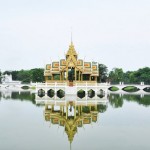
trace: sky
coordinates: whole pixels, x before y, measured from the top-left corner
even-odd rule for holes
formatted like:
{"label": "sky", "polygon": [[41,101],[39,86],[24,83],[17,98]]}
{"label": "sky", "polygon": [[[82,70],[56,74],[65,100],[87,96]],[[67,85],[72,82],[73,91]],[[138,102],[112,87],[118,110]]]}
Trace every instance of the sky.
{"label": "sky", "polygon": [[0,68],[2,71],[9,70],[14,70],[38,68],[44,67],[47,64],[65,57],[65,54],[68,50],[71,39],[71,31],[75,48],[78,53],[80,58],[86,61],[97,61],[98,63],[105,64],[108,68],[110,70],[116,67],[121,68],[125,71],[132,70],[136,70],[143,67],[150,66],[150,0],[0,0]]}

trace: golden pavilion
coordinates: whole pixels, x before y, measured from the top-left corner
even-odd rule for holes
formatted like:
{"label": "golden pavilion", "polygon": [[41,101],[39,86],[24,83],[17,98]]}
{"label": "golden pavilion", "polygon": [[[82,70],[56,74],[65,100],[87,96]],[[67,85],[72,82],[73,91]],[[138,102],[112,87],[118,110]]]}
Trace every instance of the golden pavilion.
{"label": "golden pavilion", "polygon": [[74,82],[85,82],[83,81],[90,82],[97,82],[97,77],[99,76],[98,63],[94,62],[86,62],[82,59],[78,59],[78,55],[74,47],[73,42],[71,42],[71,43],[65,57],[67,58],[63,59],[59,60],[61,61],[55,61],[51,63],[53,64],[47,64],[44,72],[45,82],[69,82],[67,81]]}

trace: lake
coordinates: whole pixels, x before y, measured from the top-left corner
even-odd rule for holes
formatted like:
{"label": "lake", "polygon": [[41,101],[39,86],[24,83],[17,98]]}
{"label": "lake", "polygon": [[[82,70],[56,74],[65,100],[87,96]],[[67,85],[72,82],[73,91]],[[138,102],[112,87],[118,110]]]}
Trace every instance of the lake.
{"label": "lake", "polygon": [[76,102],[72,100],[67,102],[63,101],[55,101],[51,100],[41,104],[36,101],[36,94],[29,92],[16,92],[6,91],[4,92],[0,92],[0,150],[71,150],[119,150],[150,150],[150,95],[138,95],[128,94],[124,95],[120,94],[109,94],[107,101],[97,102]]}

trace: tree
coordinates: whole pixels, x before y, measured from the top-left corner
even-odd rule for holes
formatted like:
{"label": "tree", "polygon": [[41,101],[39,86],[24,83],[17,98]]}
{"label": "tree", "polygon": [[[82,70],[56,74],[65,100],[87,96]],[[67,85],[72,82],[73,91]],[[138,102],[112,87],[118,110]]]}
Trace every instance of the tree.
{"label": "tree", "polygon": [[118,83],[123,81],[124,77],[124,73],[122,68],[113,68],[112,72],[111,70],[109,74],[109,79],[110,79],[112,83]]}
{"label": "tree", "polygon": [[146,84],[150,84],[150,68],[148,67],[144,67],[146,68],[142,68],[138,70],[134,73],[135,81],[138,82],[145,82]]}
{"label": "tree", "polygon": [[99,64],[98,67],[99,71],[98,82],[106,82],[107,80],[108,73],[108,69],[106,65],[102,64]]}
{"label": "tree", "polygon": [[13,71],[11,72],[12,76],[12,80],[19,80],[17,79],[19,71]]}
{"label": "tree", "polygon": [[31,79],[31,74],[30,70],[23,70],[19,71],[17,76],[17,80],[22,81],[24,83],[30,83]]}
{"label": "tree", "polygon": [[43,82],[44,80],[44,69],[42,68],[34,68],[36,69],[31,69],[31,78],[32,82]]}

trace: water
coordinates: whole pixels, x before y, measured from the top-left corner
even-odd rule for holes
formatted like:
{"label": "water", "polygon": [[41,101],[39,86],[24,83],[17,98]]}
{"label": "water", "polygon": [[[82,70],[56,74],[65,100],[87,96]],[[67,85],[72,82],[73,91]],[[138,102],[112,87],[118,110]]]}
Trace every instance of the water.
{"label": "water", "polygon": [[[107,98],[109,99],[108,103],[94,104],[91,103],[89,107],[82,102],[82,106],[78,104],[76,107],[73,101],[67,103],[68,107],[62,102],[56,105],[52,112],[52,102],[49,103],[49,105],[42,105],[36,104],[35,98],[37,97],[33,94],[30,94],[30,92],[22,93],[17,92],[9,93],[10,92],[5,93],[1,92],[0,95],[0,150],[50,150],[70,150],[70,143],[68,137],[72,137],[72,141],[71,146],[72,150],[114,150],[150,150],[149,136],[150,138],[150,95],[145,95],[142,97],[139,95],[122,95],[112,94]],[[68,115],[67,122],[68,128],[66,129],[63,125],[65,124],[64,120],[66,120],[66,110],[68,110]],[[59,111],[60,109],[64,111],[63,115],[61,116]],[[69,124],[72,128],[72,132],[69,132]],[[76,124],[74,127],[72,123]],[[76,114],[76,120],[75,117],[75,112]],[[74,137],[71,135],[72,133]]]}

